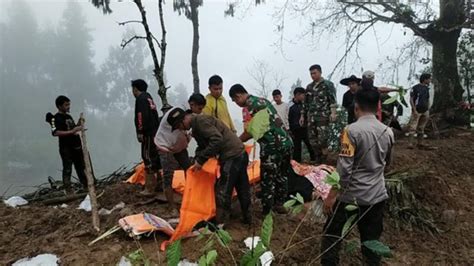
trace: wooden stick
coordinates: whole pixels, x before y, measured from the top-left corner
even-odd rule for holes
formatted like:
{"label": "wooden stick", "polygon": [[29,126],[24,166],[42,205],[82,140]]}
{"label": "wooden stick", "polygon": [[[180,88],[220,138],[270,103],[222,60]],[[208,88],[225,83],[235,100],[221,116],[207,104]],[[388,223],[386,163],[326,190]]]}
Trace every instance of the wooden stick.
{"label": "wooden stick", "polygon": [[[91,202],[92,222],[94,228],[98,233],[100,230],[100,221],[98,213],[97,198],[95,189],[94,178],[92,168],[92,164],[89,153],[87,147],[87,143],[85,131],[85,128],[83,128],[80,134],[84,160],[85,162],[85,172],[87,179],[88,186],[88,190]],[[84,127],[85,123],[84,117],[82,112],[80,115],[79,124]]]}

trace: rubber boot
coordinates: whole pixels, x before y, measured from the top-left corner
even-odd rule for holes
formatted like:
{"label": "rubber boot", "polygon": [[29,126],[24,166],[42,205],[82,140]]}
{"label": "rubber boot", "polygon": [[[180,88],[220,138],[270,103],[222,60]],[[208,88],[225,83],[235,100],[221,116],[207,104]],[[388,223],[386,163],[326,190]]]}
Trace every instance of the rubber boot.
{"label": "rubber boot", "polygon": [[226,222],[227,224],[230,218],[230,214],[229,211],[219,207],[217,208],[216,209],[216,221],[218,225],[222,225],[225,226]]}
{"label": "rubber boot", "polygon": [[417,148],[420,149],[429,149],[430,147],[422,142],[424,142],[424,134],[418,134],[417,139]]}
{"label": "rubber boot", "polygon": [[243,224],[250,225],[252,224],[252,216],[250,211],[248,210],[246,211],[242,211],[242,220],[241,220]]}
{"label": "rubber boot", "polygon": [[145,187],[143,191],[139,193],[143,196],[149,197],[153,197],[155,194],[156,181],[154,173],[150,173],[146,172],[145,175]]}
{"label": "rubber boot", "polygon": [[413,133],[409,133],[408,140],[408,148],[410,149],[412,149],[416,146],[414,145],[415,139],[415,135]]}
{"label": "rubber boot", "polygon": [[157,182],[155,188],[155,192],[164,192],[163,185],[163,176],[161,172],[162,171],[160,171],[156,173],[156,180]]}
{"label": "rubber boot", "polygon": [[179,215],[179,210],[177,205],[174,200],[174,192],[172,188],[168,188],[164,189],[165,196],[168,202],[168,211],[170,216],[174,217],[178,217]]}

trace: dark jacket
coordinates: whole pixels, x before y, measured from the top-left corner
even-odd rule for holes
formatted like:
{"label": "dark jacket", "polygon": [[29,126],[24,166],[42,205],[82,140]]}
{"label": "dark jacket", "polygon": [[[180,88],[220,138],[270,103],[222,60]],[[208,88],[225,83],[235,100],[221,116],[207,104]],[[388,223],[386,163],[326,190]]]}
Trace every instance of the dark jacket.
{"label": "dark jacket", "polygon": [[142,92],[136,99],[135,106],[135,125],[137,134],[142,134],[146,136],[154,137],[158,129],[159,123],[159,119],[157,110],[156,105],[153,100],[150,94],[146,92]]}
{"label": "dark jacket", "polygon": [[202,165],[211,157],[218,157],[219,161],[222,162],[240,156],[244,151],[244,146],[241,140],[221,121],[211,116],[205,115],[194,115],[191,121],[192,134],[198,145],[195,155],[195,158],[198,163]]}
{"label": "dark jacket", "polygon": [[356,121],[355,114],[355,108],[354,93],[353,93],[349,90],[344,93],[343,98],[342,106],[347,110],[348,116],[347,123],[350,124]]}
{"label": "dark jacket", "polygon": [[301,113],[303,107],[303,103],[300,103],[293,101],[294,104],[289,108],[289,113],[288,117],[290,130],[292,131],[296,131],[302,129],[302,128],[299,122],[300,121]]}

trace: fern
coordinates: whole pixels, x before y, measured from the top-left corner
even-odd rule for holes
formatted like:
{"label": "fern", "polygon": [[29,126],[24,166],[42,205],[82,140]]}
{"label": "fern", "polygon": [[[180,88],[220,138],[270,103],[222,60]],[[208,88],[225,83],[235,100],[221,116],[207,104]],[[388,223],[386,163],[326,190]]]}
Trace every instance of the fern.
{"label": "fern", "polygon": [[174,241],[171,245],[170,244],[166,250],[167,265],[172,266],[177,266],[181,258],[181,252],[182,254],[181,247],[181,240],[176,240],[178,241]]}

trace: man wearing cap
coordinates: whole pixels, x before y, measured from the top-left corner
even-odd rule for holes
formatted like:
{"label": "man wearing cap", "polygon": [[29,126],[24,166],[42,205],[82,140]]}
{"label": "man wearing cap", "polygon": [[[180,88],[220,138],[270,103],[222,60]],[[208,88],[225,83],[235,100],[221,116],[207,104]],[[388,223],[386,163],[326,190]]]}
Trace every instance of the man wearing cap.
{"label": "man wearing cap", "polygon": [[156,183],[155,174],[160,174],[159,171],[161,167],[158,152],[154,143],[153,139],[158,129],[159,123],[159,119],[157,109],[152,97],[147,91],[148,84],[143,79],[138,79],[131,82],[132,92],[136,99],[135,104],[135,124],[137,136],[137,140],[141,143],[141,153],[145,168],[145,189],[140,193],[145,196],[153,196],[156,188]]}
{"label": "man wearing cap", "polygon": [[330,122],[335,122],[337,118],[336,111],[337,104],[336,101],[336,91],[334,85],[331,81],[325,79],[321,76],[322,72],[320,65],[312,65],[309,69],[313,82],[309,84],[306,89],[305,98],[302,110],[300,122],[303,125],[306,120],[310,142],[316,155],[316,159],[315,163],[319,164],[325,162],[327,157],[328,151],[329,125]]}
{"label": "man wearing cap", "polygon": [[347,110],[348,116],[347,123],[350,124],[356,121],[354,110],[355,105],[354,96],[357,91],[358,88],[361,81],[361,79],[356,77],[355,75],[351,75],[350,77],[342,79],[339,83],[346,86],[348,86],[349,90],[348,91],[344,93],[343,98],[342,106]]}
{"label": "man wearing cap", "polygon": [[175,204],[174,197],[174,192],[172,188],[172,183],[174,171],[178,169],[182,169],[186,171],[191,165],[190,159],[187,150],[189,140],[185,131],[181,130],[175,130],[174,132],[170,123],[170,114],[175,112],[173,111],[177,109],[176,107],[166,110],[166,111],[161,121],[156,135],[154,141],[159,152],[160,160],[163,170],[163,188],[168,204],[168,209],[172,217],[175,216],[180,208]]}
{"label": "man wearing cap", "polygon": [[[397,91],[397,89],[393,89],[385,87],[378,87],[374,86],[375,74],[373,71],[368,70],[364,72],[363,72],[362,76],[361,87],[363,88],[370,89],[374,89],[378,91],[380,93],[387,93],[395,91]],[[378,105],[377,112],[377,117],[379,121],[382,121],[382,103],[380,100]]]}
{"label": "man wearing cap", "polygon": [[284,128],[289,131],[289,123],[288,118],[289,112],[289,108],[288,104],[282,101],[282,94],[280,90],[277,89],[272,92],[273,99],[275,102],[274,106],[278,114],[282,120]]}
{"label": "man wearing cap", "polygon": [[247,171],[248,161],[248,156],[240,139],[231,131],[229,127],[220,120],[214,117],[207,115],[200,115],[192,114],[190,110],[186,112],[179,108],[171,110],[167,119],[173,130],[188,130],[192,129],[193,134],[198,146],[195,153],[195,162],[193,169],[196,171],[200,170],[203,164],[211,157],[217,157],[220,165],[220,176],[215,185],[216,205],[216,219],[219,224],[225,224],[230,217],[232,193],[235,187],[241,207],[243,222],[247,224],[251,223],[251,216],[249,210],[251,202],[249,181]]}

